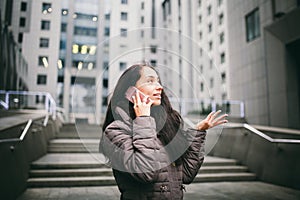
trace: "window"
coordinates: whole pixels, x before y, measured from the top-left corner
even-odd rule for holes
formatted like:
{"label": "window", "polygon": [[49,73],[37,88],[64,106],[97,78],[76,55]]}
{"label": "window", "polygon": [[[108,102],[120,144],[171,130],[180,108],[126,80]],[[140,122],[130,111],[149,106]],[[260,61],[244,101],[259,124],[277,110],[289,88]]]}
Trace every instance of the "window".
{"label": "window", "polygon": [[60,40],[60,50],[65,50],[66,48],[66,40]]}
{"label": "window", "polygon": [[48,56],[39,56],[38,59],[38,64],[39,66],[48,67]]}
{"label": "window", "polygon": [[25,27],[26,25],[26,18],[22,17],[20,17],[19,26],[21,27]]}
{"label": "window", "polygon": [[218,0],[218,6],[221,6],[223,2],[223,0]]}
{"label": "window", "polygon": [[144,2],[141,2],[141,8],[143,11],[144,7]]}
{"label": "window", "polygon": [[61,26],[61,32],[66,32],[67,30],[67,24],[66,23],[62,23]]}
{"label": "window", "polygon": [[222,72],[221,75],[222,83],[225,83],[226,81],[226,76],[225,72]]}
{"label": "window", "polygon": [[21,6],[20,10],[24,12],[27,11],[27,2],[21,2]]}
{"label": "window", "polygon": [[40,38],[40,42],[39,47],[42,48],[48,48],[49,46],[49,38]]}
{"label": "window", "polygon": [[91,28],[83,27],[75,26],[74,29],[74,35],[90,36],[97,36],[97,28]]}
{"label": "window", "polygon": [[126,21],[128,17],[128,16],[127,12],[121,12],[121,20]]}
{"label": "window", "polygon": [[203,51],[201,47],[200,50],[200,58],[203,54]]}
{"label": "window", "polygon": [[62,9],[62,15],[64,16],[68,15],[68,9]]}
{"label": "window", "polygon": [[42,20],[41,23],[41,30],[50,30],[50,21],[46,20]]}
{"label": "window", "polygon": [[141,30],[140,34],[141,32],[141,38],[145,37],[144,36],[144,30]]}
{"label": "window", "polygon": [[207,15],[211,15],[211,6],[210,4],[207,8]]}
{"label": "window", "polygon": [[214,86],[214,79],[212,78],[210,78],[210,88],[213,88]]}
{"label": "window", "polygon": [[199,19],[199,23],[203,22],[202,21],[202,16],[200,14],[198,18]]}
{"label": "window", "polygon": [[202,93],[204,90],[204,85],[202,81],[200,84],[200,89]]}
{"label": "window", "polygon": [[105,36],[109,36],[110,34],[110,28],[109,27],[105,27],[104,34]]}
{"label": "window", "polygon": [[106,60],[104,63],[103,61],[103,68],[104,70],[108,70],[109,68],[109,64]]}
{"label": "window", "polygon": [[220,58],[220,62],[222,65],[225,61],[225,53],[223,53],[225,52],[221,53]]}
{"label": "window", "polygon": [[108,20],[110,19],[110,14],[105,14],[105,19]]}
{"label": "window", "polygon": [[121,27],[120,32],[121,37],[127,37],[127,29],[123,28],[122,29]]}
{"label": "window", "polygon": [[209,50],[211,51],[213,48],[213,42],[211,40],[209,43]]}
{"label": "window", "polygon": [[23,33],[19,33],[18,36],[18,43],[22,43],[23,41]]}
{"label": "window", "polygon": [[37,75],[37,84],[40,85],[46,85],[47,83],[47,75],[39,75],[41,74]]}
{"label": "window", "polygon": [[199,32],[199,38],[201,41],[202,37],[202,32],[203,31]]}
{"label": "window", "polygon": [[52,12],[52,7],[51,3],[43,3],[42,6],[42,12],[43,14],[47,14]]}
{"label": "window", "polygon": [[212,23],[208,24],[208,32],[212,32],[212,24],[210,24]]}
{"label": "window", "polygon": [[121,4],[128,4],[128,0],[121,0]]}
{"label": "window", "polygon": [[203,65],[200,65],[200,73],[203,73]]}
{"label": "window", "polygon": [[198,0],[198,6],[201,7],[202,0]]}
{"label": "window", "polygon": [[223,13],[219,15],[219,25],[222,25],[224,20],[224,16]]}
{"label": "window", "polygon": [[221,34],[220,32],[219,39],[221,45],[224,41],[224,32],[222,32]]}
{"label": "window", "polygon": [[141,22],[143,25],[144,21],[144,16],[141,16]]}
{"label": "window", "polygon": [[246,23],[246,38],[247,42],[249,42],[259,37],[260,35],[260,25],[259,10],[257,7],[255,10],[246,15],[245,19]]}
{"label": "window", "polygon": [[150,60],[151,65],[154,67],[156,67],[157,63],[157,61],[155,60]]}
{"label": "window", "polygon": [[209,62],[210,62],[210,69],[214,68],[213,67],[213,60],[211,58]]}
{"label": "window", "polygon": [[153,45],[151,45],[150,48],[151,53],[156,53],[157,51],[157,46]]}
{"label": "window", "polygon": [[121,71],[125,69],[126,69],[127,65],[125,62],[120,62],[119,65],[119,70],[121,70]]}

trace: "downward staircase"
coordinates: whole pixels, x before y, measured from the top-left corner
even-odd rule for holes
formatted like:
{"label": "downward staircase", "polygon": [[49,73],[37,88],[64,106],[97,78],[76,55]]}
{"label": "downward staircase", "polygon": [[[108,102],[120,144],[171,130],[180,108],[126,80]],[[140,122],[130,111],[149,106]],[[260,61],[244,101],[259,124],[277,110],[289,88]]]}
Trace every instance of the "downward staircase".
{"label": "downward staircase", "polygon": [[[98,147],[100,135],[100,127],[87,127],[77,131],[73,125],[67,125],[62,128],[61,132],[57,138],[49,142],[48,150],[48,154],[32,163],[28,181],[28,187],[60,187],[83,186],[103,186],[114,185],[116,184],[110,168],[103,164],[105,159],[102,155],[98,153]],[[255,174],[249,172],[247,167],[239,165],[236,160],[213,157],[206,156],[205,161],[194,181],[195,182],[206,182],[229,181],[252,181],[256,179]]]}

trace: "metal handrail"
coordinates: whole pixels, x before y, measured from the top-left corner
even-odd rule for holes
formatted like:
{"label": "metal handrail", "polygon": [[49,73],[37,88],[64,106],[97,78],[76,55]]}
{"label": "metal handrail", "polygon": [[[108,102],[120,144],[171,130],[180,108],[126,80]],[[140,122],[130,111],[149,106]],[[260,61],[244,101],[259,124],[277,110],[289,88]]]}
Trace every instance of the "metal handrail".
{"label": "metal handrail", "polygon": [[22,133],[19,138],[2,139],[0,139],[0,143],[16,142],[18,142],[23,141],[23,140],[25,137],[32,123],[32,119],[29,119],[23,131],[22,132]]}
{"label": "metal handrail", "polygon": [[300,140],[294,139],[275,139],[256,129],[248,124],[245,124],[244,122],[243,127],[259,136],[272,143],[287,143],[300,144]]}
{"label": "metal handrail", "polygon": [[[300,140],[296,139],[275,139],[256,129],[248,124],[244,123],[241,127],[242,127],[254,133],[264,139],[272,143],[285,143],[296,144],[300,144]],[[189,126],[194,127],[195,125],[191,120],[187,118],[183,118],[184,122]]]}

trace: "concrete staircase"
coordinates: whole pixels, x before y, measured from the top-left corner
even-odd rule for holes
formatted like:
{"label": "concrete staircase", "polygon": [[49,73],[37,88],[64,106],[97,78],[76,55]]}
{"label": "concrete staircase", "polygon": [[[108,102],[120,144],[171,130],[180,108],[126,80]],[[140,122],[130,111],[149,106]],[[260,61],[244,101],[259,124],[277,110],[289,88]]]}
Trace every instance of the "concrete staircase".
{"label": "concrete staircase", "polygon": [[[57,137],[59,138],[49,141],[48,154],[32,163],[28,181],[28,187],[60,187],[83,186],[103,186],[114,185],[116,184],[110,168],[103,164],[105,160],[104,156],[98,153],[97,154],[100,135],[96,132],[99,131],[99,127],[95,127],[87,137],[79,138],[72,128],[68,127],[69,128],[63,128],[61,134]],[[213,157],[206,156],[205,161],[194,181],[195,182],[206,182],[229,181],[252,181],[256,179],[255,174],[248,172],[248,168],[244,166],[240,166],[236,160]]]}

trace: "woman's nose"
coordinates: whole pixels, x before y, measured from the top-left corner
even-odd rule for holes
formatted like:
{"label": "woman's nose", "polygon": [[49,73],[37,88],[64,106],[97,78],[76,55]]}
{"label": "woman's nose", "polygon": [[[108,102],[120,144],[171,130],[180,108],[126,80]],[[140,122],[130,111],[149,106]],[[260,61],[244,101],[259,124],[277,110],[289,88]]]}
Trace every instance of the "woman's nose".
{"label": "woman's nose", "polygon": [[161,90],[163,89],[162,85],[158,82],[156,82],[156,89]]}

